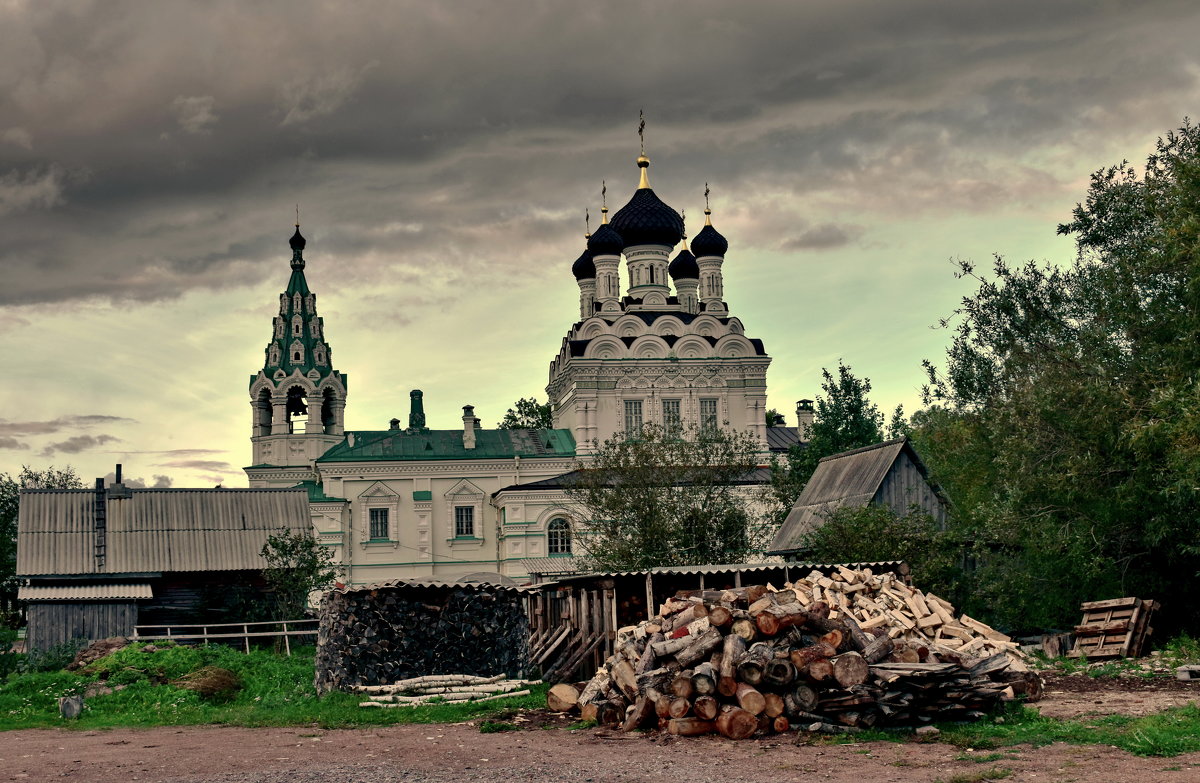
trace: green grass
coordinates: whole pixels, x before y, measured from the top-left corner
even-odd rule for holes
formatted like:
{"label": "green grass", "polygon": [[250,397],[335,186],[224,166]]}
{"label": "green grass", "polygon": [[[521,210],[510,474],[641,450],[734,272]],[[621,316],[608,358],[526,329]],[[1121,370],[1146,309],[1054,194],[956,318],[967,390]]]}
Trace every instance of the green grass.
{"label": "green grass", "polygon": [[1001,780],[1010,777],[1013,773],[1011,769],[996,767],[973,773],[963,773],[957,774],[945,779],[940,778],[935,780],[935,783],[981,783],[982,781],[997,780]]}
{"label": "green grass", "polygon": [[1006,710],[1002,724],[985,721],[971,724],[939,724],[942,733],[939,739],[963,748],[990,750],[1024,744],[1036,747],[1059,741],[1072,744],[1101,744],[1115,746],[1140,756],[1171,756],[1200,750],[1200,706],[1194,703],[1183,707],[1169,709],[1157,714],[1143,717],[1111,716],[1079,720],[1061,720],[1041,716],[1035,709],[1014,705]]}
{"label": "green grass", "polygon": [[[488,717],[506,711],[544,707],[547,686],[533,686],[531,695],[478,704],[447,704],[387,709],[365,709],[357,707],[363,696],[338,692],[318,698],[313,685],[314,670],[311,650],[289,657],[258,650],[247,655],[225,647],[169,647],[154,653],[145,653],[136,644],[98,662],[86,672],[36,672],[10,675],[0,683],[0,729],[67,727],[83,729],[169,725],[224,724],[242,726],[287,726],[308,725],[331,728],[408,723],[448,723]],[[243,688],[221,704],[166,683],[204,666],[217,666],[231,670],[242,680]],[[68,722],[58,716],[57,697],[82,693],[89,684],[105,678],[109,686],[124,685],[123,690],[87,699],[82,717]]]}

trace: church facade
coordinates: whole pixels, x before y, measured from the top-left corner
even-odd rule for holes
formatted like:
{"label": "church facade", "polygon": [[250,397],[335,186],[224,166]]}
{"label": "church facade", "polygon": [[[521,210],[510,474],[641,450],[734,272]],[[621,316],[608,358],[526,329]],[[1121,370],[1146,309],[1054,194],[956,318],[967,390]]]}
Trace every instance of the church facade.
{"label": "church facade", "polygon": [[333,549],[351,584],[367,584],[399,578],[457,579],[472,574],[499,574],[521,581],[580,554],[580,524],[558,478],[579,467],[604,439],[651,424],[666,428],[727,427],[751,433],[762,445],[764,456],[796,442],[812,409],[804,406],[800,429],[766,426],[766,373],[771,360],[760,341],[747,337],[741,320],[728,312],[721,273],[729,242],[714,228],[708,208],[704,227],[687,246],[682,217],[656,195],[649,185],[647,157],[637,158],[641,182],[627,204],[601,223],[572,267],[580,292],[579,320],[570,327],[550,365],[547,392],[553,415],[552,429],[483,429],[471,406],[463,406],[462,429],[432,430],[426,427],[422,392],[411,391],[408,422],[393,419],[385,430],[346,430],[348,376],[334,368],[332,351],[304,273],[306,241],[297,227],[292,239],[292,273],[273,322],[263,366],[250,380],[253,464],[245,469],[252,487],[306,487],[317,541]]}

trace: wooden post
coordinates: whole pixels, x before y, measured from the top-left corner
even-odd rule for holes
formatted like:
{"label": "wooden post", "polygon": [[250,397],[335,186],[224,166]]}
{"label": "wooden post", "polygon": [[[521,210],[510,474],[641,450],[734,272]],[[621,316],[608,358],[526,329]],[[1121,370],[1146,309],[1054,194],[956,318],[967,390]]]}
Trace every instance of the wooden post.
{"label": "wooden post", "polygon": [[285,653],[289,658],[291,654],[290,647],[290,638],[288,634],[288,630],[287,621],[283,621],[283,627],[284,639]]}
{"label": "wooden post", "polygon": [[647,621],[652,620],[655,615],[655,606],[652,577],[652,573],[647,571],[646,580],[646,609]]}
{"label": "wooden post", "polygon": [[244,648],[247,655],[250,651],[248,625],[243,623],[244,641]]}
{"label": "wooden post", "polygon": [[735,572],[735,577],[734,582],[735,588],[740,588],[742,585],[741,574],[740,570]]}

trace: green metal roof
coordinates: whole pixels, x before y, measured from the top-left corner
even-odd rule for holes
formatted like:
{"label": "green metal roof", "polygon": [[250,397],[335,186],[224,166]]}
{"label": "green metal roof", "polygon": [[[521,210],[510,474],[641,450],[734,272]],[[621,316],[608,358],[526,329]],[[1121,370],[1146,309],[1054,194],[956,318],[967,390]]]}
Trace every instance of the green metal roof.
{"label": "green metal roof", "polygon": [[347,438],[330,449],[316,461],[322,463],[337,462],[468,459],[510,459],[514,457],[575,457],[575,441],[569,429],[501,429],[476,431],[476,449],[463,448],[463,430],[432,430],[409,433],[404,430],[358,431],[347,433]]}
{"label": "green metal roof", "polygon": [[346,502],[344,498],[326,496],[320,483],[312,481],[302,481],[293,488],[301,488],[307,491],[310,502]]}

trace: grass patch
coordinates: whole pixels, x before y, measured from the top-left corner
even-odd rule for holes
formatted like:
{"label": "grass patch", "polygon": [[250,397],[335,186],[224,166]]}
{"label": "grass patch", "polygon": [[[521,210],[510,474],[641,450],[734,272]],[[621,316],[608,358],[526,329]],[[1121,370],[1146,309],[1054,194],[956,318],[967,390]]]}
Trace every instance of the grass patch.
{"label": "grass patch", "polygon": [[991,762],[1012,760],[1017,758],[1016,754],[1008,753],[993,752],[981,755],[974,755],[966,753],[960,754],[953,760],[960,761],[968,761],[976,763],[991,763]]}
{"label": "grass patch", "polygon": [[484,720],[479,727],[480,733],[495,733],[520,730],[520,727],[512,723],[499,721]]}
{"label": "grass patch", "polygon": [[[480,704],[436,704],[390,709],[365,709],[358,707],[362,695],[335,692],[318,698],[313,685],[314,674],[312,648],[290,657],[257,650],[247,654],[221,646],[169,646],[153,653],[143,652],[140,645],[132,645],[96,663],[86,671],[73,673],[63,671],[15,673],[0,681],[0,725],[5,729],[68,727],[84,729],[170,725],[226,724],[240,726],[288,726],[305,725],[332,728],[409,723],[445,723],[492,717],[509,710],[543,708],[548,686],[532,686],[530,695]],[[229,669],[241,680],[242,688],[218,703],[195,692],[169,683],[206,666]],[[110,694],[88,698],[81,718],[67,722],[58,716],[57,697],[83,693],[90,684],[103,680],[110,686],[125,686]]]}
{"label": "grass patch", "polygon": [[981,781],[1000,780],[1010,777],[1013,773],[1011,769],[999,767],[994,767],[987,770],[983,770],[972,773],[960,773],[944,779],[940,778],[935,780],[935,783],[981,783]]}
{"label": "grass patch", "polygon": [[960,747],[989,750],[1016,745],[1027,744],[1037,747],[1059,741],[1071,744],[1103,744],[1118,747],[1140,756],[1170,756],[1200,750],[1200,706],[1192,704],[1145,717],[1109,716],[1088,720],[1061,720],[1044,717],[1031,708],[1015,705],[1005,710],[1005,723],[944,724],[939,726],[942,732],[940,739]]}

